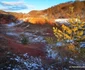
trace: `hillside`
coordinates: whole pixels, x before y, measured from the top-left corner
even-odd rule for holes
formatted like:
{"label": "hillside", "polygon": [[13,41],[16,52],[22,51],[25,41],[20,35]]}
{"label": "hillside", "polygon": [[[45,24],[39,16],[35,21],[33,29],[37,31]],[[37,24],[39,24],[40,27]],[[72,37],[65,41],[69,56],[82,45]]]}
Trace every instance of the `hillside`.
{"label": "hillside", "polygon": [[[81,68],[78,69],[82,70],[82,66],[84,67],[85,63],[85,23],[78,19],[71,19],[69,20],[69,15],[66,14],[69,13],[70,13],[68,9],[73,6],[74,6],[74,15],[72,16],[80,15],[81,17],[81,19],[85,19],[85,7],[84,9],[85,2],[83,1],[81,2],[73,2],[63,3],[52,7],[44,10],[33,10],[30,12],[26,14],[13,12],[7,12],[0,10],[0,70],[67,70],[71,69],[72,70],[74,65],[75,66],[80,67],[81,65]],[[48,24],[52,24],[55,23],[53,26]],[[69,24],[68,19],[70,22]],[[72,65],[72,69],[71,68]],[[84,68],[83,69],[85,70]],[[74,69],[75,70],[75,68]]]}
{"label": "hillside", "polygon": [[15,18],[19,20],[19,19],[23,19],[22,20],[26,18],[26,20],[24,21],[29,22],[34,24],[38,23],[36,24],[43,24],[48,23],[53,24],[55,19],[60,18],[68,18],[71,16],[67,15],[70,13],[69,8],[70,7],[74,7],[74,16],[75,18],[78,14],[80,16],[83,21],[85,21],[85,1],[75,1],[77,2],[72,2],[62,3],[58,5],[56,5],[47,9],[43,10],[33,10],[26,14],[13,12],[7,12],[0,10],[0,14],[6,14],[4,15],[8,14],[6,15],[11,15],[15,17]]}
{"label": "hillside", "polygon": [[[7,24],[11,22],[15,22],[16,21],[16,17],[15,17],[12,15],[8,14],[4,12],[3,11],[1,15],[0,13],[0,24]],[[0,10],[0,12],[1,12],[1,11]]]}
{"label": "hillside", "polygon": [[64,3],[57,5],[54,6],[44,10],[40,11],[32,11],[27,14],[31,14],[29,15],[33,17],[36,16],[38,16],[36,17],[43,15],[43,16],[48,18],[49,19],[63,18],[69,18],[68,13],[69,15],[69,7],[74,7],[74,18],[77,14],[78,15],[82,18],[80,19],[85,19],[85,15],[84,17],[85,13],[85,1],[79,1],[75,2],[70,2]]}

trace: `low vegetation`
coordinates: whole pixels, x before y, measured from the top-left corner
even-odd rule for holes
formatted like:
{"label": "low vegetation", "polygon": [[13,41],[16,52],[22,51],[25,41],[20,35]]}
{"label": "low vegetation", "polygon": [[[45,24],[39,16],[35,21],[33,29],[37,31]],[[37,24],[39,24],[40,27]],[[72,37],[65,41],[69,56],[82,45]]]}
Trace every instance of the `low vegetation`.
{"label": "low vegetation", "polygon": [[[84,34],[85,28],[84,30],[85,24],[85,23],[81,21],[79,17],[75,18],[74,18],[73,14],[74,15],[73,11],[73,7],[70,7],[70,13],[71,11],[70,16],[71,18],[69,20],[69,24],[68,25],[62,24],[60,30],[57,26],[56,24],[56,27],[53,27],[53,31],[56,38],[58,42],[62,42],[60,43],[62,44],[60,49],[58,48],[57,48],[59,52],[60,56],[61,54],[62,60],[66,57],[67,57],[67,61],[66,59],[67,65],[71,65],[72,64],[68,62],[70,62],[70,58],[74,59],[74,60],[78,59],[80,62],[81,58],[83,58],[85,58],[84,53],[85,55],[84,51],[85,52],[84,48],[82,48],[81,49],[80,44],[84,39],[85,35]],[[80,59],[79,56],[81,57]],[[64,64],[63,62],[62,64]],[[76,63],[75,65],[77,65]],[[83,59],[82,60],[83,62]]]}
{"label": "low vegetation", "polygon": [[[81,48],[81,43],[85,42],[85,23],[80,19],[82,19],[80,15],[77,14],[80,14],[82,12],[83,15],[84,13],[85,6],[84,8],[85,2],[81,1],[83,2],[75,1],[77,2],[69,2],[65,4],[64,3],[54,7],[52,7],[48,9],[41,11],[34,11],[30,12],[31,14],[30,21],[32,21],[32,24],[28,23],[29,22],[27,18],[27,22],[23,22],[18,25],[15,22],[16,26],[7,28],[9,30],[4,33],[3,34],[3,29],[6,27],[3,25],[1,26],[2,30],[2,32],[0,28],[0,31],[0,66],[0,70],[69,70],[69,67],[72,66],[81,66],[85,65],[85,46],[82,46]],[[50,18],[54,19],[55,18],[67,18],[65,17],[70,17],[68,24],[57,24],[56,22],[55,26],[51,26],[46,23],[52,24],[50,23],[52,22]],[[11,19],[11,16],[6,15],[7,13],[7,12],[0,11],[4,13],[3,15],[0,15],[0,23],[4,24],[5,22],[6,24],[5,19],[9,22],[8,19]],[[8,13],[13,15],[14,19],[12,20],[14,20],[16,16],[17,20],[20,18],[24,18],[28,17],[28,15],[20,13]],[[46,17],[41,18],[40,16],[42,13],[45,14]],[[7,35],[7,32],[10,33],[14,33],[14,35],[12,34]],[[79,4],[80,8],[77,7],[77,4]],[[82,11],[79,10],[83,9],[82,10]],[[77,9],[78,11],[78,12],[76,11]],[[35,13],[37,12],[38,14]],[[19,30],[17,29],[20,28]],[[69,6],[69,10],[68,8]],[[20,30],[21,28],[21,32]],[[56,14],[57,13],[59,14]],[[19,24],[19,21],[18,22]],[[25,24],[26,23],[28,24]],[[44,25],[45,24],[47,25]]]}

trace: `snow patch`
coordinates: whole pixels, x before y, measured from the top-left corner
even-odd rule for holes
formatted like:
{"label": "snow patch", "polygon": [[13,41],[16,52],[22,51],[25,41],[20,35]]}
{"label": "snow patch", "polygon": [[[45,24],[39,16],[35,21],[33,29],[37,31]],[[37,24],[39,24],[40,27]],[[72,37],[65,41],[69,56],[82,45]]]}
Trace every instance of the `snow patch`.
{"label": "snow patch", "polygon": [[5,34],[12,36],[19,36],[19,34],[12,32],[8,32]]}
{"label": "snow patch", "polygon": [[85,48],[85,42],[81,42],[80,45],[81,48]]}
{"label": "snow patch", "polygon": [[12,27],[16,25],[17,24],[12,22],[6,25],[9,27]]}
{"label": "snow patch", "polygon": [[59,46],[57,47],[63,46],[63,43],[62,42],[58,42],[57,41],[56,46]]}
{"label": "snow patch", "polygon": [[44,37],[42,36],[36,36],[34,37],[29,37],[29,41],[32,42],[45,42]]}
{"label": "snow patch", "polygon": [[47,57],[50,58],[55,59],[57,57],[58,53],[52,49],[52,46],[47,46],[46,49],[47,53]]}
{"label": "snow patch", "polygon": [[65,24],[69,24],[68,20],[70,19],[55,19],[55,22],[58,23]]}

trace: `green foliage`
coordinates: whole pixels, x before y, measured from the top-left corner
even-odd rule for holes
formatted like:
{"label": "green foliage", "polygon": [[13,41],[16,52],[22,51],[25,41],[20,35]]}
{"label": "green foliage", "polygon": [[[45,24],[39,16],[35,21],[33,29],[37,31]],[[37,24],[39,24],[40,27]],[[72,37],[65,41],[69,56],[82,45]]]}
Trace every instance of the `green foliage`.
{"label": "green foliage", "polygon": [[25,37],[23,37],[21,41],[22,44],[27,44],[28,43],[28,39]]}
{"label": "green foliage", "polygon": [[85,58],[85,48],[80,48],[80,53],[81,57]]}
{"label": "green foliage", "polygon": [[46,40],[48,44],[54,44],[55,42],[53,38],[51,37],[46,37],[45,40]]}

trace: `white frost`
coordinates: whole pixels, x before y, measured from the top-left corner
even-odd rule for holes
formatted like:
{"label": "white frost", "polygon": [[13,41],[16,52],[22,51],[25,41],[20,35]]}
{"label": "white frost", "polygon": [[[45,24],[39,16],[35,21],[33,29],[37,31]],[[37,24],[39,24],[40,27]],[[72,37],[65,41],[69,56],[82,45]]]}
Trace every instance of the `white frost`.
{"label": "white frost", "polygon": [[69,24],[68,21],[70,19],[55,19],[55,22],[58,23],[65,24]]}
{"label": "white frost", "polygon": [[6,25],[9,27],[11,27],[15,26],[15,23],[12,22]]}

